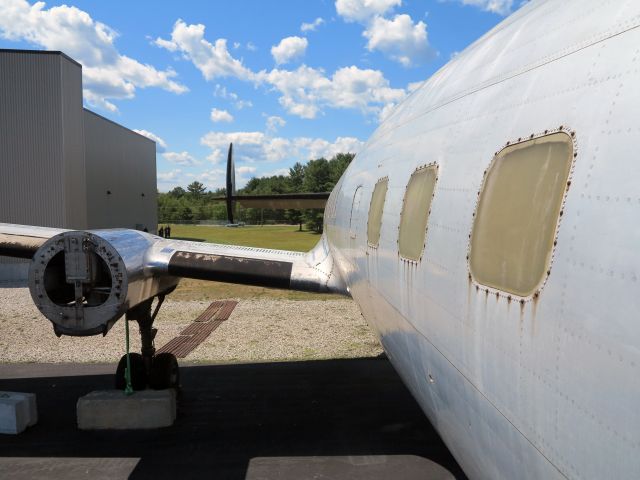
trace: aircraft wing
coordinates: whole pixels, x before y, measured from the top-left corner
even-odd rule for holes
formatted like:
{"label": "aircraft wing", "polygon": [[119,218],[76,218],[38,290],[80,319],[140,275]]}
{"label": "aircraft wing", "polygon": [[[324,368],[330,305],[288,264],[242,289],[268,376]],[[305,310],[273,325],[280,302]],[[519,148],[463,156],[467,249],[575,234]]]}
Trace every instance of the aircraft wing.
{"label": "aircraft wing", "polygon": [[346,293],[345,286],[335,268],[325,237],[322,238],[314,249],[307,253],[259,248],[173,240],[159,240],[149,249],[148,263],[157,273],[186,278],[191,278],[305,291],[322,292]]}
{"label": "aircraft wing", "polygon": [[43,243],[48,239],[67,230],[54,228],[40,227],[10,224],[0,224],[0,256],[4,256],[27,259],[31,259]]}
{"label": "aircraft wing", "polygon": [[145,301],[172,292],[181,277],[322,293],[336,293],[349,295],[346,285],[336,267],[326,238],[322,236],[316,247],[307,253],[167,239],[136,230],[118,229],[75,231],[0,223],[0,255],[31,260],[29,275],[29,289],[35,304],[42,313],[53,322],[57,334],[80,335],[104,334],[122,314]]}
{"label": "aircraft wing", "polygon": [[[331,192],[321,192],[319,193],[305,193],[283,194],[257,195],[235,195],[231,197],[231,201],[239,204],[246,208],[288,209],[324,209]],[[212,199],[215,201],[228,201],[228,197],[219,197]]]}
{"label": "aircraft wing", "polygon": [[[141,259],[141,266],[148,275],[180,277],[308,291],[346,293],[344,285],[335,270],[326,240],[323,236],[314,249],[306,253],[280,250],[167,239],[134,230],[114,229],[87,231],[86,233],[110,242],[124,255],[135,248]],[[63,237],[82,236],[85,232],[51,228],[0,223],[0,256],[31,259],[46,241],[56,236]],[[137,244],[141,248],[136,248],[131,244]],[[120,250],[116,245],[122,244]]]}

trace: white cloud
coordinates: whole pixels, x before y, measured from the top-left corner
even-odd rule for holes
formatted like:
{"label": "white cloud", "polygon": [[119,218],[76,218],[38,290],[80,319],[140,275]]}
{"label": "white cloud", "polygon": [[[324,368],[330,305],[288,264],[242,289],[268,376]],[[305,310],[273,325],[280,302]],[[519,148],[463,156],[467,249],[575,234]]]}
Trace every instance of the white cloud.
{"label": "white cloud", "polygon": [[210,132],[201,138],[201,143],[211,149],[211,153],[208,158],[216,164],[226,159],[229,143],[234,143],[234,153],[236,161],[249,163],[264,162],[276,162],[286,160],[304,161],[322,157],[330,158],[339,153],[356,153],[364,143],[353,137],[339,137],[333,142],[318,138],[298,137],[291,139],[270,136],[261,132]]}
{"label": "white cloud", "polygon": [[193,166],[202,164],[187,152],[183,151],[184,152],[166,152],[162,154],[163,158],[170,162],[183,166]]}
{"label": "white cloud", "polygon": [[345,20],[349,22],[355,21],[358,22],[365,22],[375,16],[383,15],[397,6],[401,5],[402,0],[336,0],[335,5],[337,13]]}
{"label": "white cloud", "polygon": [[11,41],[24,41],[46,49],[63,51],[83,65],[84,96],[88,104],[110,111],[117,111],[117,107],[107,99],[129,99],[134,97],[137,88],[157,87],[178,94],[188,91],[185,86],[175,81],[176,74],[172,69],[160,70],[119,53],[114,44],[118,34],[105,24],[94,20],[88,13],[75,7],[63,5],[45,9],[45,5],[42,1],[31,5],[25,0],[4,0],[0,17],[0,37]]}
{"label": "white cloud", "polygon": [[391,20],[379,16],[375,16],[363,34],[368,40],[367,47],[369,51],[377,50],[405,66],[420,64],[432,57],[434,53],[428,42],[426,24],[421,21],[414,25],[410,16],[405,14],[398,14]]}
{"label": "white cloud", "polygon": [[303,65],[294,71],[282,70],[275,69],[264,75],[264,80],[274,86],[281,94],[280,103],[289,113],[304,118],[315,118],[322,107],[327,106],[334,108],[349,108],[358,109],[366,113],[377,114],[387,103],[392,102],[396,103],[405,97],[406,93],[403,89],[392,89],[380,70],[360,69],[354,66],[341,68],[335,72],[331,78],[326,77],[322,71]]}
{"label": "white cloud", "polygon": [[225,99],[230,100],[234,105],[236,109],[241,110],[245,108],[252,107],[253,105],[251,101],[239,99],[238,95],[232,92],[227,91],[226,87],[216,84],[213,91],[214,96]]}
{"label": "white cloud", "polygon": [[303,32],[314,31],[321,25],[325,23],[324,19],[320,17],[317,17],[313,22],[309,23],[302,23],[300,29]]}
{"label": "white cloud", "polygon": [[249,159],[253,161],[254,157],[261,148],[264,142],[264,134],[260,132],[209,132],[201,138],[200,142],[211,149],[211,154],[206,158],[215,164],[221,162],[226,159],[228,148],[230,143],[234,143],[234,154],[237,161],[239,159],[238,150],[244,153],[246,158],[246,152],[250,151],[251,155]]}
{"label": "white cloud", "polygon": [[214,107],[211,111],[211,121],[214,122],[231,122],[235,119],[234,118],[228,111],[224,110],[220,110]]}
{"label": "white cloud", "polygon": [[238,42],[234,42],[233,44],[233,48],[236,49],[240,48],[241,44]]}
{"label": "white cloud", "polygon": [[223,186],[225,181],[226,175],[226,171],[221,168],[215,168],[212,170],[208,170],[204,172],[189,174],[192,179],[203,183],[205,187],[209,190],[214,190]]}
{"label": "white cloud", "polygon": [[266,123],[266,131],[269,133],[274,133],[280,128],[286,126],[286,121],[282,118],[278,116],[268,116]]}
{"label": "white cloud", "polygon": [[185,178],[181,169],[176,169],[166,172],[157,172],[157,179],[158,189],[161,191],[167,191],[178,185],[185,185],[190,182],[185,181]]}
{"label": "white cloud", "polygon": [[457,0],[464,5],[469,5],[477,7],[483,10],[501,15],[507,15],[512,12],[513,0]]}
{"label": "white cloud", "polygon": [[257,169],[256,167],[250,166],[241,166],[236,168],[236,172],[241,175],[255,173]]}
{"label": "white cloud", "polygon": [[308,160],[320,158],[324,158],[329,159],[339,153],[357,153],[363,145],[363,142],[354,137],[338,137],[335,142],[330,142],[324,139],[314,138],[297,137],[293,142],[296,148],[301,151],[302,157]]}
{"label": "white cloud", "polygon": [[[280,93],[279,102],[288,113],[303,118],[314,118],[325,108],[338,108],[357,109],[366,114],[379,115],[382,109],[389,103],[397,103],[407,95],[403,88],[391,88],[388,81],[379,70],[361,69],[355,66],[341,68],[333,73],[331,77],[326,76],[323,70],[302,65],[295,70],[277,69],[266,71],[252,72],[229,54],[225,40],[217,40],[214,46],[204,38],[204,25],[187,25],[180,20],[174,26],[171,41],[159,41],[167,48],[181,51],[202,73],[209,80],[219,76],[230,75],[245,81],[250,81],[257,85],[267,85]],[[234,99],[238,97],[216,84],[215,95]],[[239,109],[251,104],[237,99],[235,106]]]}
{"label": "white cloud", "polygon": [[257,51],[257,46],[256,46],[251,42],[247,42],[246,47],[246,49],[253,52]]}
{"label": "white cloud", "polygon": [[160,137],[151,132],[144,130],[134,129],[133,131],[148,138],[152,140],[156,143],[156,152],[161,153],[166,151],[167,145],[165,141]]}
{"label": "white cloud", "polygon": [[413,92],[419,88],[424,84],[424,81],[418,81],[416,82],[410,82],[407,86],[407,90],[409,93]]}
{"label": "white cloud", "polygon": [[165,182],[172,182],[179,178],[182,173],[182,169],[175,169],[168,172],[158,172],[157,175],[158,180]]}
{"label": "white cloud", "polygon": [[260,176],[261,177],[284,176],[288,176],[290,172],[289,168],[280,168],[275,170],[267,172],[262,173]]}
{"label": "white cloud", "polygon": [[239,110],[241,110],[245,108],[249,108],[253,106],[253,104],[251,101],[245,100],[239,100],[233,105]]}
{"label": "white cloud", "polygon": [[271,48],[271,54],[278,65],[290,62],[292,60],[303,56],[308,45],[307,39],[295,36],[287,37],[281,40],[279,44]]}
{"label": "white cloud", "polygon": [[217,39],[213,45],[204,38],[205,26],[201,24],[194,24],[188,25],[180,18],[174,25],[170,40],[156,38],[155,45],[173,52],[179,52],[199,69],[207,80],[211,80],[215,78],[231,76],[248,80],[253,77],[252,72],[243,65],[241,61],[232,57],[227,48],[227,39]]}

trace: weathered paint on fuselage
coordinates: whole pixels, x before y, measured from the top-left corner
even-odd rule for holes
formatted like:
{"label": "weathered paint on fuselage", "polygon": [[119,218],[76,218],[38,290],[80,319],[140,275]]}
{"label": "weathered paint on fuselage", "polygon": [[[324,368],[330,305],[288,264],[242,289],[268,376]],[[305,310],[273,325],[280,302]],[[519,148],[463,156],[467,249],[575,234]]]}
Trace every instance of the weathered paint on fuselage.
{"label": "weathered paint on fuselage", "polygon": [[[640,164],[637,153],[640,137],[640,1],[575,0],[571,1],[535,1],[526,5],[446,65],[393,112],[361,150],[330,198],[325,215],[326,231],[337,263],[366,319],[377,332],[391,360],[470,478],[640,478],[640,334],[638,282],[640,275]],[[549,277],[538,298],[521,304],[476,288],[469,278],[467,255],[478,191],[492,158],[507,143],[562,126],[575,132],[576,157]],[[415,168],[436,161],[440,170],[429,218],[425,251],[418,265],[401,261],[398,252],[398,229],[405,186]],[[389,177],[379,248],[367,247],[367,216],[373,187],[380,177]]]}

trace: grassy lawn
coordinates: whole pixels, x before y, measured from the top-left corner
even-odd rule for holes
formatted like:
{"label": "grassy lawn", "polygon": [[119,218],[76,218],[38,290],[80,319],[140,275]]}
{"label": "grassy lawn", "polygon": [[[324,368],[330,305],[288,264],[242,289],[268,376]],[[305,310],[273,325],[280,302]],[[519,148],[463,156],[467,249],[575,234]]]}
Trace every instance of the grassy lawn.
{"label": "grassy lawn", "polygon": [[320,240],[320,235],[307,230],[299,231],[297,225],[291,226],[250,226],[234,228],[215,226],[171,225],[171,236],[177,239],[225,244],[298,251],[308,252]]}
{"label": "grassy lawn", "polygon": [[[233,228],[213,226],[171,225],[171,237],[177,239],[257,247],[308,252],[319,241],[320,235],[306,230],[298,231],[298,226],[252,226]],[[183,279],[175,292],[170,297],[176,300],[203,300],[225,298],[278,298],[296,300],[311,300],[340,298],[334,295],[318,294],[223,283],[188,279]]]}

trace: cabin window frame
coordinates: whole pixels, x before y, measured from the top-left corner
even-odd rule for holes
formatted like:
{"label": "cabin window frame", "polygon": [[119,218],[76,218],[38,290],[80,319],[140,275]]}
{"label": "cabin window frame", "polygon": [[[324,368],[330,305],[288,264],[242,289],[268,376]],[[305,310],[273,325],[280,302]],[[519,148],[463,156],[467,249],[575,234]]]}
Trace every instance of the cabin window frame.
{"label": "cabin window frame", "polygon": [[[564,214],[565,207],[572,180],[576,160],[578,156],[578,147],[576,139],[576,132],[564,126],[546,131],[519,138],[515,141],[509,141],[498,151],[494,155],[488,168],[484,171],[482,183],[478,192],[473,217],[467,252],[467,264],[469,280],[474,284],[477,289],[494,294],[499,297],[505,297],[509,300],[517,298],[522,304],[537,298],[546,284],[551,273],[558,241],[560,227]],[[478,221],[478,214],[487,182],[495,165],[507,155],[513,151],[517,151],[518,146],[546,137],[550,137],[559,134],[566,134],[566,140],[571,149],[569,154],[566,180],[558,203],[559,207],[550,239],[550,250],[546,257],[542,275],[531,289],[525,292],[517,292],[506,289],[503,285],[499,287],[479,281],[472,268],[474,235]]]}
{"label": "cabin window frame", "polygon": [[[400,217],[400,221],[398,225],[397,250],[399,256],[403,261],[416,264],[420,263],[425,252],[427,240],[427,235],[429,228],[429,220],[431,213],[439,176],[439,165],[436,161],[417,167],[412,173],[406,185],[405,189]],[[417,175],[429,169],[434,169],[435,171],[433,187],[426,214],[425,225],[424,229],[420,229],[422,232],[422,246],[418,258],[413,258],[403,254],[401,250],[401,240],[403,229],[403,220],[407,214],[405,210],[412,181]],[[409,233],[417,233],[415,232],[406,232]]]}
{"label": "cabin window frame", "polygon": [[[376,183],[372,192],[368,211],[367,226],[367,246],[374,249],[378,248],[382,231],[383,222],[384,208],[389,188],[389,179],[387,175],[386,177],[379,178]],[[375,243],[371,242],[371,231],[372,213],[374,205],[373,204],[376,192],[378,187],[383,184],[385,185],[384,194],[379,210],[377,230],[377,240]]]}

